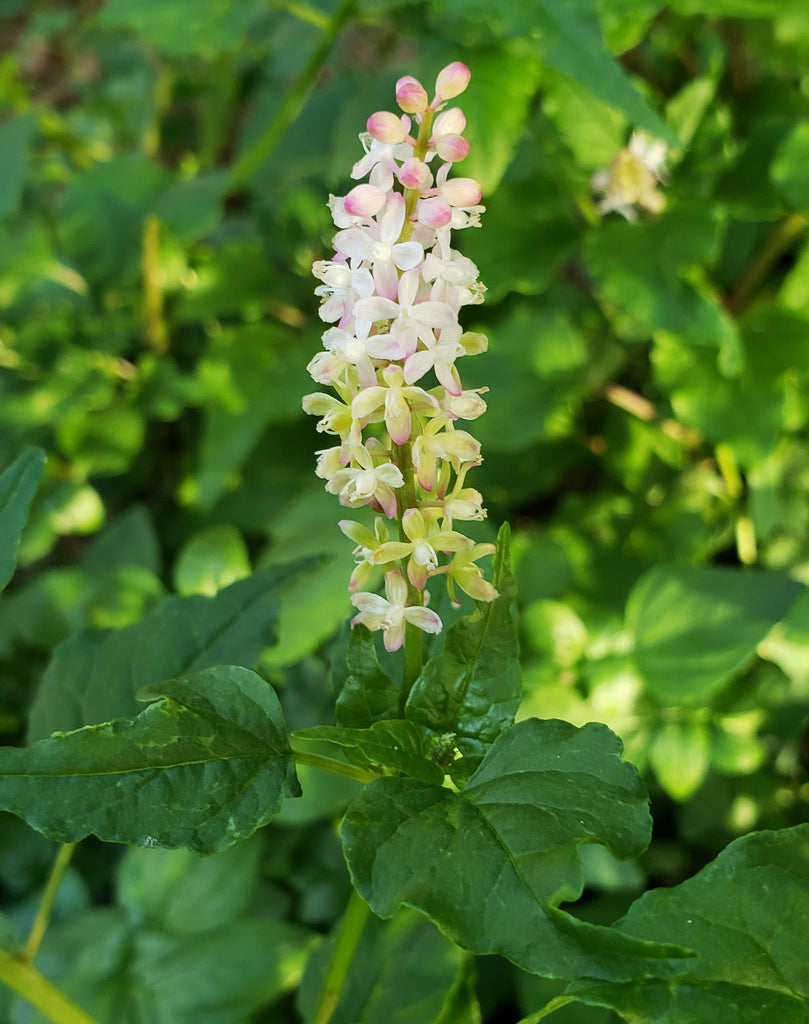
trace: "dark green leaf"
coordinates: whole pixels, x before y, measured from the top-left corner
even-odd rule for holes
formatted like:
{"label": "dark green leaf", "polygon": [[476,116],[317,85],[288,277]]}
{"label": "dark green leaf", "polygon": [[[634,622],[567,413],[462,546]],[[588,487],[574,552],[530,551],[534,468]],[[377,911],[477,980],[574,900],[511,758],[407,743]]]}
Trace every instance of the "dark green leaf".
{"label": "dark green leaf", "polygon": [[76,841],[92,833],[105,841],[151,846],[185,847],[201,852],[216,852],[247,836],[275,817],[283,798],[299,793],[280,705],[272,688],[252,671],[236,666],[220,666],[144,689],[141,697],[155,701],[133,720],[121,720],[56,735],[26,748],[0,749],[0,807],[24,818],[34,828],[56,841]]}
{"label": "dark green leaf", "polygon": [[409,719],[440,734],[455,733],[457,749],[463,754],[482,754],[501,732],[512,723],[519,703],[521,686],[517,636],[510,610],[516,587],[510,569],[510,529],[505,523],[499,531],[493,579],[500,596],[490,603],[478,602],[478,609],[448,629],[443,652],[428,661],[408,698],[406,714]]}
{"label": "dark green leaf", "polygon": [[45,461],[45,454],[41,449],[33,448],[25,452],[0,475],[0,591],[5,587],[13,575],[17,560],[17,551],[21,534],[28,517],[28,510],[41,478]]}
{"label": "dark green leaf", "polygon": [[202,856],[185,849],[170,849],[135,847],[129,849],[118,866],[117,877],[117,900],[127,910],[138,925],[157,929],[170,934],[186,935],[212,928],[220,928],[247,908],[258,878],[263,845],[259,834],[217,854]]}
{"label": "dark green leaf", "polygon": [[273,638],[273,628],[279,612],[279,596],[290,581],[317,562],[310,559],[287,566],[266,569],[219,592],[215,597],[170,597],[141,622],[114,632],[85,631],[73,636],[58,647],[46,671],[30,715],[29,740],[41,739],[57,730],[67,730],[137,714],[136,693],[142,686],[218,664],[240,662],[251,668]]}
{"label": "dark green leaf", "polygon": [[[438,1024],[464,969],[466,955],[449,941],[423,916],[405,908],[387,923],[371,916],[367,921],[330,1024]],[[310,958],[299,994],[299,1007],[307,1024],[312,1021],[322,980],[334,943],[334,936]]]}
{"label": "dark green leaf", "polygon": [[626,606],[626,625],[635,642],[634,658],[651,694],[665,704],[704,703],[710,694],[719,692],[754,655],[755,647],[784,615],[803,587],[787,576],[771,572],[746,571],[720,567],[657,566],[645,574],[634,587]]}
{"label": "dark green leaf", "polygon": [[639,855],[648,843],[651,826],[644,787],[633,767],[620,759],[620,741],[604,726],[591,724],[580,730],[564,722],[529,719],[501,734],[462,793],[410,779],[382,778],[369,784],[349,807],[341,831],[346,858],[358,891],[380,917],[391,917],[403,903],[426,912],[454,942],[477,953],[499,953],[530,972],[559,977],[590,976],[626,979],[675,970],[667,958],[679,956],[675,948],[631,943],[609,929],[585,924],[555,908],[561,901],[577,899],[584,884],[578,848],[582,843],[597,842],[608,846],[620,859]]}
{"label": "dark green leaf", "polygon": [[337,698],[336,711],[338,722],[342,725],[360,728],[366,728],[378,720],[395,717],[398,712],[399,691],[390,678],[380,667],[372,632],[363,628],[351,629],[346,651],[346,665],[348,673]]}
{"label": "dark green leaf", "polygon": [[809,914],[809,824],[777,832],[758,832],[735,841],[698,875],[674,888],[654,890],[638,899],[617,927],[624,933],[648,940],[677,941],[699,953],[694,966],[682,977],[666,982],[657,979],[622,985],[592,987],[582,980],[567,992],[581,1002],[615,1009],[630,1024],[734,1024],[805,1024],[809,1019],[809,966],[806,955],[805,923]]}
{"label": "dark green leaf", "polygon": [[411,722],[402,720],[387,720],[373,723],[369,728],[349,728],[338,726],[319,726],[295,731],[292,738],[305,740],[308,750],[312,743],[325,745],[327,749],[334,746],[345,752],[352,762],[373,770],[382,768],[428,782],[440,784],[444,773],[435,762],[429,759],[431,739]]}

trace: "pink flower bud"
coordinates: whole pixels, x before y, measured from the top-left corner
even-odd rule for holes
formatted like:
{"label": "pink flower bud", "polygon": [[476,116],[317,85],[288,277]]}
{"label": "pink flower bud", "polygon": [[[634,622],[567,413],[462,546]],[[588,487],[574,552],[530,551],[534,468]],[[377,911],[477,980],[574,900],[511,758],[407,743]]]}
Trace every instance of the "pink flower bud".
{"label": "pink flower bud", "polygon": [[436,99],[440,102],[453,98],[463,92],[469,84],[471,73],[468,67],[461,62],[457,61],[450,64],[439,72],[436,82]]}
{"label": "pink flower bud", "polygon": [[477,205],[483,196],[479,183],[473,179],[460,177],[447,180],[441,188],[441,195],[453,207],[468,207]]}
{"label": "pink flower bud", "polygon": [[360,184],[348,192],[344,199],[344,209],[351,216],[370,218],[380,211],[385,204],[387,195],[381,188],[368,184]]}
{"label": "pink flower bud", "polygon": [[403,142],[407,135],[407,129],[404,122],[392,112],[380,111],[371,115],[367,122],[367,130],[377,141],[387,144],[397,144]]}
{"label": "pink flower bud", "polygon": [[436,141],[436,150],[439,156],[444,160],[451,162],[456,162],[461,160],[468,154],[470,147],[468,142],[461,136],[456,134],[451,133],[440,137]]}
{"label": "pink flower bud", "polygon": [[422,191],[432,185],[432,174],[426,164],[414,157],[403,162],[397,174],[399,182],[406,188]]}
{"label": "pink flower bud", "polygon": [[417,209],[417,219],[420,223],[432,228],[442,227],[450,222],[452,215],[451,209],[447,201],[440,197],[432,197],[419,201]]}
{"label": "pink flower bud", "polygon": [[422,113],[428,108],[428,95],[419,81],[411,76],[404,76],[397,81],[395,90],[396,100],[400,108],[407,113]]}

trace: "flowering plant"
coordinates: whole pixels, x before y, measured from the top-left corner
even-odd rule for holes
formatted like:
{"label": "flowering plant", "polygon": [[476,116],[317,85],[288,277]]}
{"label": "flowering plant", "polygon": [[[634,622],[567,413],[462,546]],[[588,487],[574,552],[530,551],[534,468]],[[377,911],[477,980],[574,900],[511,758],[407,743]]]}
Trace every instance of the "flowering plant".
{"label": "flowering plant", "polygon": [[[403,645],[407,627],[435,634],[443,628],[438,614],[426,607],[428,579],[444,574],[453,600],[456,586],[479,601],[492,601],[498,594],[476,562],[495,551],[494,544],[476,544],[455,527],[458,522],[485,518],[481,493],[465,484],[468,471],[481,462],[480,444],[456,423],[475,419],[485,411],[484,388],[465,390],[456,364],[458,358],[486,351],[486,336],[463,331],[458,321],[461,307],[482,302],[485,291],[474,263],[452,248],[451,231],[480,226],[481,188],[472,178],[448,177],[454,165],[468,154],[463,111],[446,104],[465,90],[471,75],[465,64],[455,61],[438,73],[433,100],[413,76],[401,77],[395,87],[401,115],[382,110],[371,115],[361,139],[366,154],[353,166],[352,177],[369,181],[329,200],[336,231],[333,258],[314,263],[322,320],[331,325],[323,334],[324,349],[307,366],[314,381],[332,387],[337,397],[320,391],[303,399],[304,410],[319,417],[318,430],[339,437],[339,444],[318,452],[317,472],[342,505],[352,508],[366,505],[398,524],[398,539],[391,539],[385,520],[378,518],[373,532],[355,520],[343,520],[339,527],[355,544],[356,568],[348,585],[358,612],[352,623],[383,631],[385,649],[395,651]],[[385,598],[363,590],[375,566],[385,566]]]}

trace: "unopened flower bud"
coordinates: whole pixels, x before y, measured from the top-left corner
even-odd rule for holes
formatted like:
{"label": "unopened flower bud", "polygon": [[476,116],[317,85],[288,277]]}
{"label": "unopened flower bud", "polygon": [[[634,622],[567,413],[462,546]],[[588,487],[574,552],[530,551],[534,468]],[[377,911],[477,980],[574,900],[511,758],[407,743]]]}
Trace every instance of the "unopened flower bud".
{"label": "unopened flower bud", "polygon": [[449,162],[456,162],[462,160],[468,153],[470,148],[469,144],[462,136],[450,133],[441,137],[436,140],[436,151],[441,158]]}
{"label": "unopened flower bud", "polygon": [[403,162],[397,174],[398,179],[404,188],[413,189],[423,191],[431,186],[433,179],[431,171],[425,163],[414,157]]}
{"label": "unopened flower bud", "polygon": [[443,227],[451,221],[452,211],[447,201],[440,197],[431,197],[419,201],[417,208],[417,219],[420,223],[433,228]]}
{"label": "unopened flower bud", "polygon": [[391,112],[379,111],[369,117],[367,123],[367,129],[371,136],[380,142],[387,144],[398,144],[405,140],[408,132],[403,121]]}
{"label": "unopened flower bud", "polygon": [[440,188],[441,195],[451,206],[462,207],[468,207],[478,205],[482,196],[481,185],[473,179],[460,177],[447,180]]}
{"label": "unopened flower bud", "polygon": [[428,96],[420,82],[412,76],[404,76],[397,81],[395,89],[396,101],[400,108],[407,113],[422,113],[427,109],[429,101]]}
{"label": "unopened flower bud", "polygon": [[451,63],[439,72],[436,82],[436,100],[442,102],[456,97],[466,89],[470,81],[471,73],[469,69],[464,63],[457,61]]}
{"label": "unopened flower bud", "polygon": [[360,184],[348,192],[344,199],[344,209],[349,215],[367,218],[375,216],[385,205],[387,198],[387,193],[381,189],[369,184]]}

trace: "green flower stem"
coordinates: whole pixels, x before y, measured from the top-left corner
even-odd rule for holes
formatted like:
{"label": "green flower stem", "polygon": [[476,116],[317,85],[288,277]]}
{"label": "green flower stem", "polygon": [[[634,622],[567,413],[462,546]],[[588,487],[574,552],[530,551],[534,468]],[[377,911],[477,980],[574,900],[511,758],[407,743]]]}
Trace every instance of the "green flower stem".
{"label": "green flower stem", "polygon": [[316,1009],[312,1019],[312,1024],[328,1024],[335,1010],[363,929],[370,911],[368,906],[360,896],[353,890],[344,916],[339,928],[320,992]]}
{"label": "green flower stem", "polygon": [[37,953],[46,930],[50,919],[56,895],[75,848],[76,843],[67,843],[61,845],[54,862],[37,911],[29,936],[21,955],[22,959],[32,961]]}
{"label": "green flower stem", "polygon": [[356,766],[322,755],[298,751],[293,749],[293,755],[296,763],[318,768],[338,774],[362,783],[370,782],[377,778],[376,774]]}
{"label": "green flower stem", "polygon": [[[397,513],[399,540],[407,541],[402,521],[403,510],[418,507],[412,458],[411,439],[403,445],[392,444],[391,460],[401,471],[404,483],[399,490],[399,499]],[[404,671],[403,684],[399,704],[400,715],[404,718],[404,708],[411,689],[421,672],[423,656],[423,631],[408,622],[406,628],[404,650]],[[408,595],[408,604],[419,606],[424,604],[424,594],[408,580],[405,562],[400,567],[403,578],[407,581]]]}
{"label": "green flower stem", "polygon": [[304,68],[285,96],[275,115],[265,129],[237,159],[231,171],[231,192],[243,187],[254,173],[274,151],[288,128],[301,111],[318,78],[332,48],[341,30],[354,12],[356,0],[343,0],[331,19],[328,27]]}
{"label": "green flower stem", "polygon": [[0,951],[0,981],[27,1000],[55,1024],[99,1024],[96,1020],[74,1003],[60,990],[50,982],[31,964],[16,958],[4,951]]}
{"label": "green flower stem", "polygon": [[[399,243],[408,241],[412,234],[414,223],[411,219],[421,193],[418,189],[404,189],[405,205],[405,218],[403,227],[398,240]],[[419,132],[414,150],[414,158],[423,161],[427,152],[433,117],[433,111],[428,109],[424,114],[419,128]]]}

